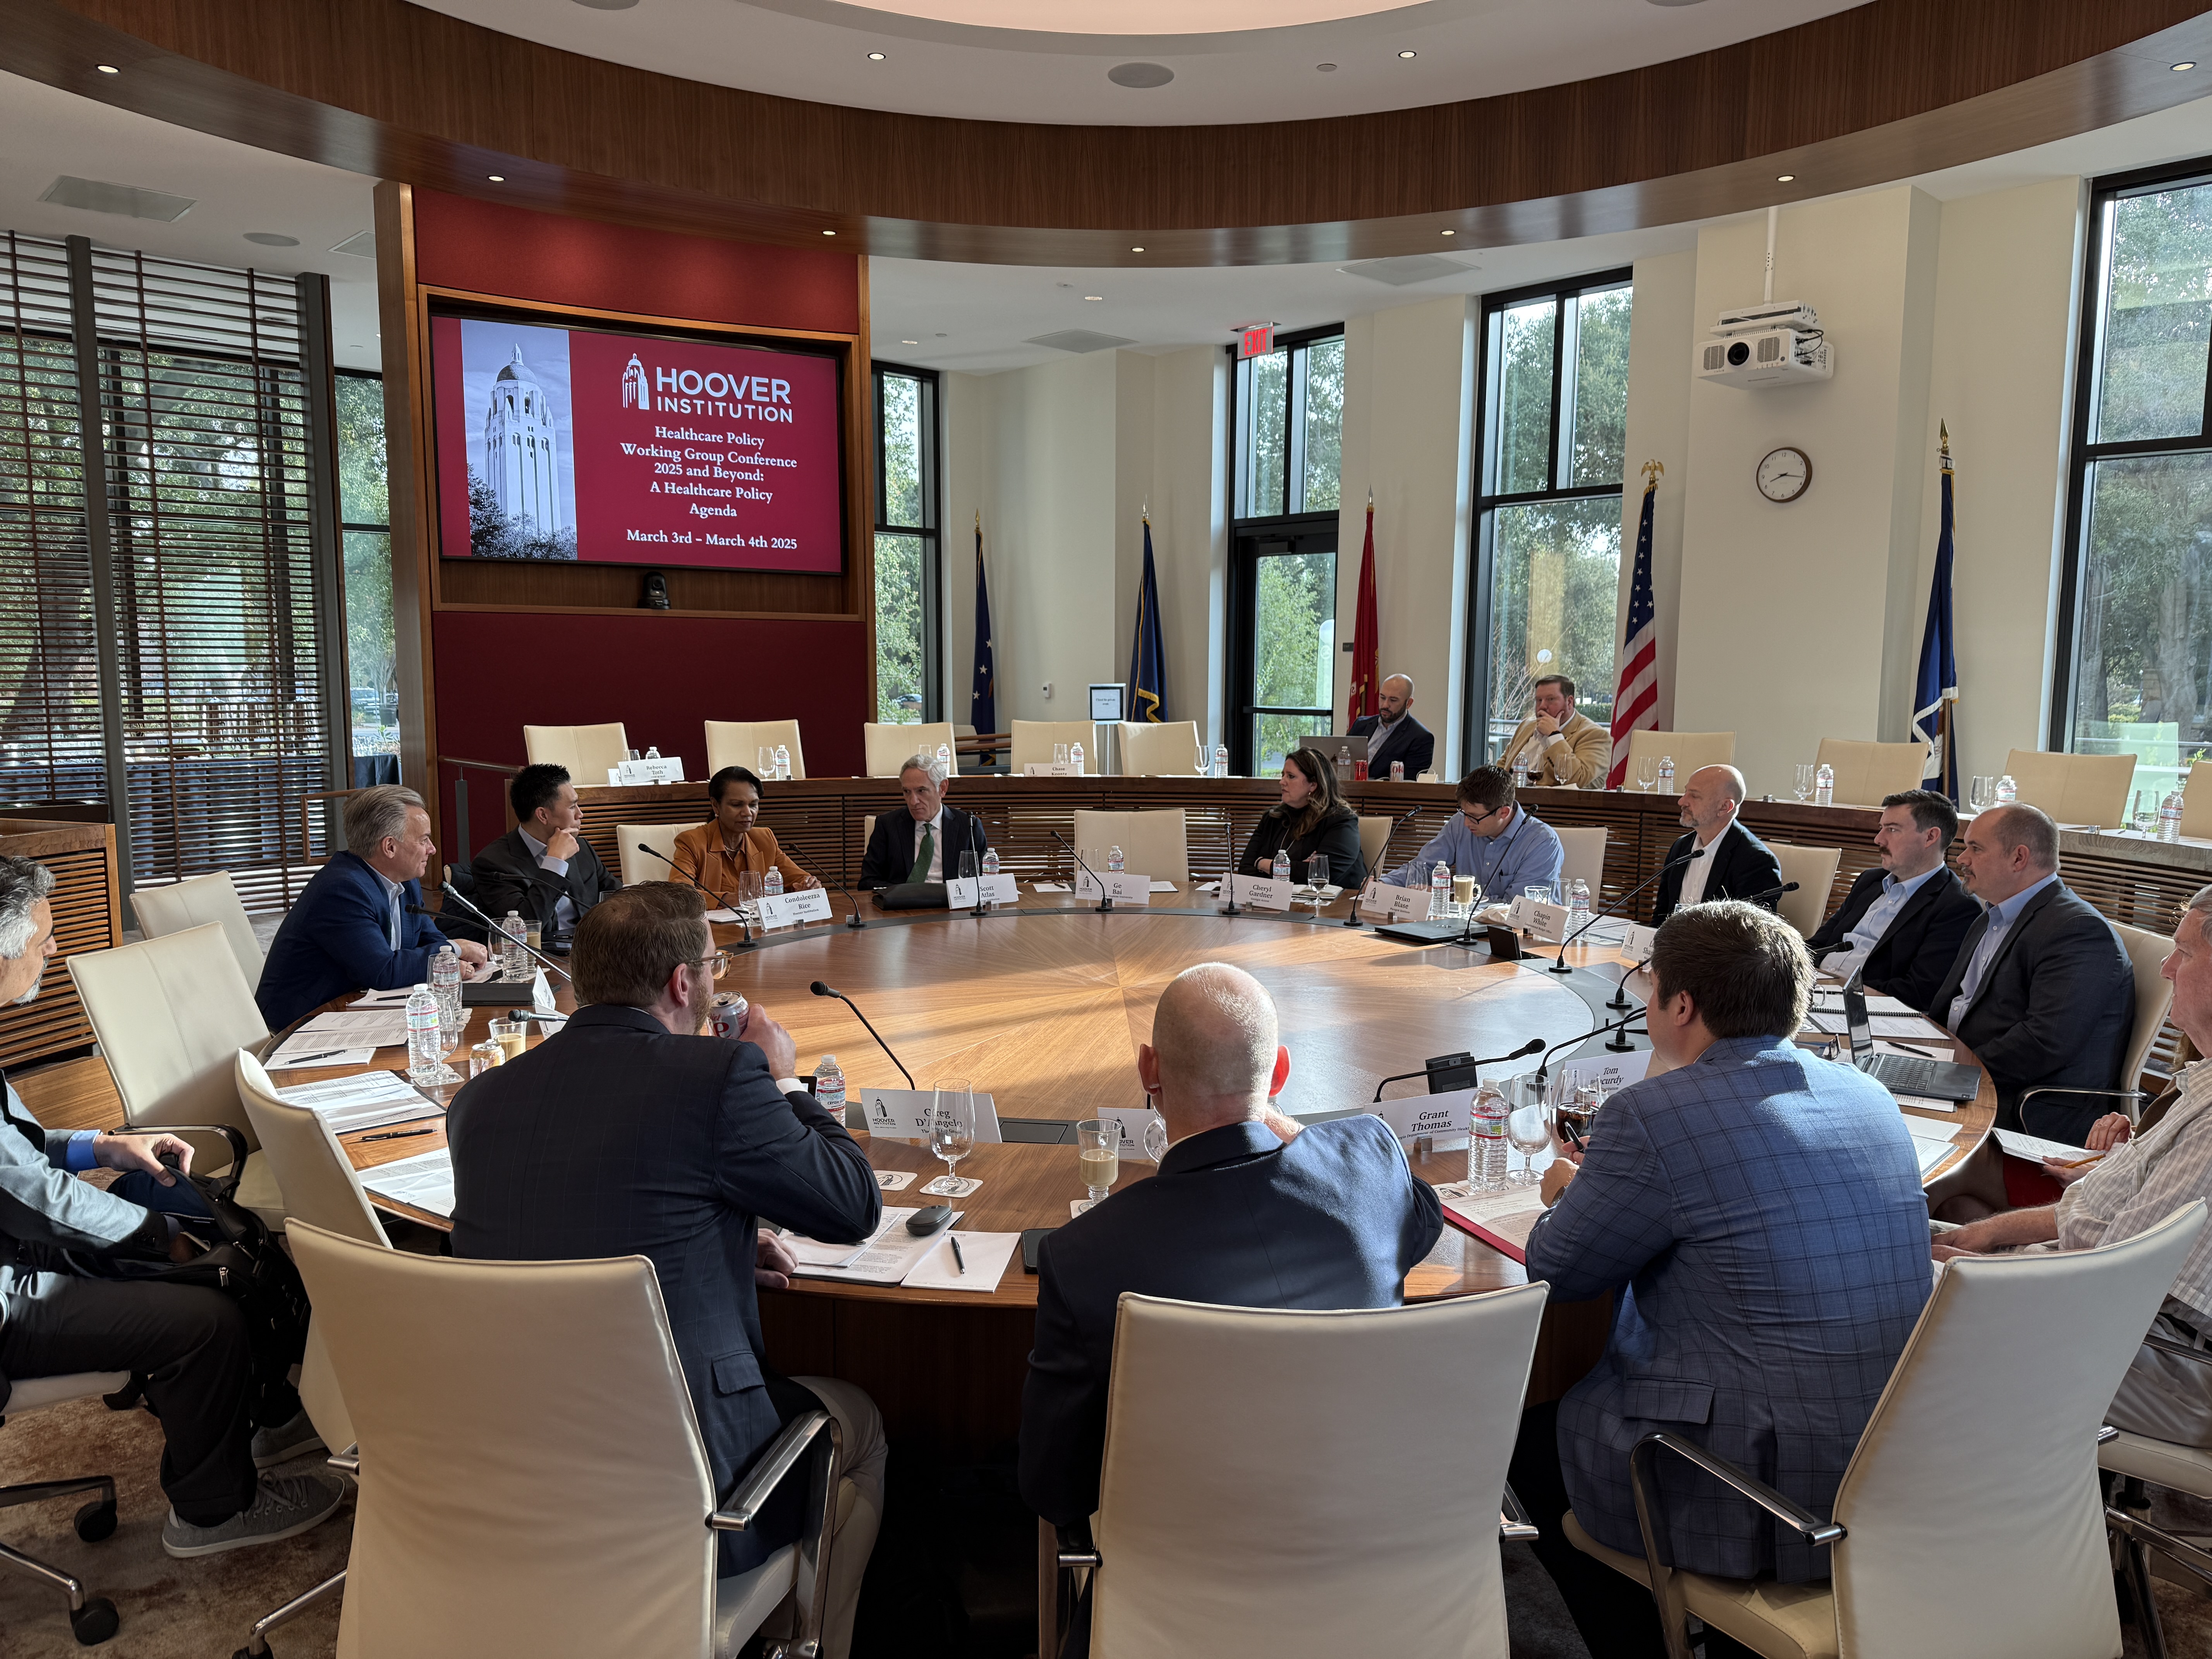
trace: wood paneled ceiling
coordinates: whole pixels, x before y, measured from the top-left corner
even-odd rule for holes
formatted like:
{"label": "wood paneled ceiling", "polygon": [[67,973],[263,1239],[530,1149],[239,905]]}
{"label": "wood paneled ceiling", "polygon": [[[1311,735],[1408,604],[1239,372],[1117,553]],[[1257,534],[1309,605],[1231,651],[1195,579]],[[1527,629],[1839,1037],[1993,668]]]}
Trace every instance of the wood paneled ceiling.
{"label": "wood paneled ceiling", "polygon": [[1243,125],[1102,127],[948,119],[809,103],[672,77],[550,49],[396,0],[0,0],[0,68],[168,121],[340,167],[551,210],[770,242],[811,243],[904,257],[1021,264],[1178,265],[1306,262],[1553,240],[1687,220],[1866,186],[2069,137],[2203,95],[2212,72],[2212,15],[2187,0],[1881,0],[1740,45],[1617,75],[1493,98],[1328,119]]}

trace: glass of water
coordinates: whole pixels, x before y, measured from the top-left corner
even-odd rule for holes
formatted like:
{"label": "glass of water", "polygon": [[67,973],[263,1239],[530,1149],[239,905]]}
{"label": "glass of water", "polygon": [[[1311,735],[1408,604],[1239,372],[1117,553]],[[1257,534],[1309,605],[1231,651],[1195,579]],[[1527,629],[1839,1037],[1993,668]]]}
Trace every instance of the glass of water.
{"label": "glass of water", "polygon": [[1993,803],[1995,793],[1994,780],[1990,775],[1972,776],[1969,787],[1969,806],[1975,811],[1984,810]]}
{"label": "glass of water", "polygon": [[1052,763],[1055,766],[1065,767],[1069,763],[1070,757],[1069,744],[1062,743],[1055,743],[1053,748]]}
{"label": "glass of water", "polygon": [[1814,792],[1816,767],[1811,763],[1799,763],[1795,769],[1794,793],[1801,803],[1808,799]]}
{"label": "glass of water", "polygon": [[1318,916],[1324,902],[1323,890],[1328,883],[1331,869],[1329,857],[1325,854],[1317,852],[1309,856],[1306,861],[1306,881],[1311,890],[1311,898],[1315,915]]}
{"label": "glass of water", "polygon": [[957,1176],[957,1164],[973,1151],[975,1137],[975,1109],[972,1085],[966,1079],[943,1079],[935,1085],[929,1127],[929,1140],[931,1153],[946,1164],[946,1176],[920,1188],[925,1194],[960,1196],[967,1185]]}
{"label": "glass of water", "polygon": [[1118,1176],[1121,1126],[1119,1121],[1085,1121],[1077,1125],[1079,1175],[1085,1183],[1088,1200],[1094,1204],[1106,1198]]}
{"label": "glass of water", "polygon": [[1510,1145],[1522,1154],[1522,1166],[1509,1173],[1507,1179],[1510,1185],[1531,1185],[1541,1179],[1534,1160],[1552,1145],[1553,1113],[1539,1086],[1533,1085],[1534,1073],[1528,1073],[1512,1081],[1525,1084],[1522,1088],[1510,1090],[1507,1097],[1512,1107],[1505,1128]]}
{"label": "glass of water", "polygon": [[738,874],[736,893],[738,909],[745,921],[757,927],[759,923],[758,901],[763,892],[763,876],[762,872],[745,871]]}
{"label": "glass of water", "polygon": [[1650,792],[1655,787],[1657,777],[1657,763],[1655,757],[1646,756],[1639,758],[1637,766],[1637,784],[1640,791]]}
{"label": "glass of water", "polygon": [[1197,747],[1195,752],[1195,775],[1201,777],[1208,775],[1211,769],[1212,758],[1210,750],[1201,742]]}

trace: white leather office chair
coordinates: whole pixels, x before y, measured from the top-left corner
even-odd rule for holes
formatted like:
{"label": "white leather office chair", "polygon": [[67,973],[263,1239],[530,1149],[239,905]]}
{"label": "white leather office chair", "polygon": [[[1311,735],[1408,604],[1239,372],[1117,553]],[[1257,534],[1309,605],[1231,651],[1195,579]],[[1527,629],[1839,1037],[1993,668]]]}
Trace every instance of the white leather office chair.
{"label": "white leather office chair", "polygon": [[[1091,1652],[1098,1659],[1202,1653],[1233,1659],[1321,1659],[1380,1650],[1467,1659],[1504,1659],[1509,1644],[1495,1526],[1547,1290],[1541,1284],[1409,1307],[1336,1312],[1234,1309],[1125,1295],[1117,1316],[1096,1534]],[[1460,1401],[1449,1435],[1426,1437],[1405,1431],[1438,1398]],[[1250,1402],[1267,1401],[1267,1431],[1255,1432]]]}
{"label": "white leather office chair", "polygon": [[219,872],[162,886],[135,888],[130,899],[142,933],[147,939],[161,937],[211,922],[220,925],[251,989],[257,988],[265,958],[228,873]]}
{"label": "white leather office chair", "polygon": [[1823,738],[1818,748],[1815,765],[1829,765],[1833,774],[1832,800],[1835,804],[1877,806],[1886,795],[1921,787],[1925,774],[1929,745],[1919,739],[1896,744]]}
{"label": "white leather office chair", "polygon": [[2142,1088],[2143,1069],[2172,1004],[2172,985],[2162,974],[2163,964],[2175,946],[2172,938],[2118,923],[2112,924],[2130,957],[2136,999],[2134,1018],[2118,1088],[2111,1090],[2047,1087],[2026,1090],[2019,1102],[2023,1129],[2034,1133],[2030,1119],[2030,1103],[2042,1097],[2054,1097],[2057,1106],[2078,1108],[2081,1097],[2100,1096],[2112,1099],[2133,1121],[2151,1096]]}
{"label": "white leather office chair", "polygon": [[[301,1223],[289,1237],[359,1439],[360,1486],[337,1650],[341,1656],[452,1653],[729,1656],[791,1602],[793,1653],[811,1653],[823,1626],[838,1430],[828,1411],[808,1412],[782,1431],[720,1506],[652,1264],[643,1257],[535,1263],[464,1261],[388,1250]],[[785,1473],[809,1482],[804,1535],[741,1577],[716,1579],[716,1528],[744,1530]]]}
{"label": "white leather office chair", "polygon": [[1180,890],[1190,883],[1185,812],[1179,809],[1138,811],[1075,811],[1071,840],[1096,872],[1103,875],[1108,848],[1116,844],[1124,850],[1126,871],[1173,883]]}
{"label": "white leather office chair", "polygon": [[676,838],[690,826],[680,823],[656,823],[653,824],[618,824],[616,829],[621,880],[625,886],[648,881],[681,881],[668,864],[638,851],[641,842],[659,850],[665,857],[672,858]]}
{"label": "white leather office chair", "polygon": [[[2207,1555],[2202,1539],[2185,1540],[2148,1523],[2147,1486],[2160,1486],[2203,1500],[2212,1500],[2212,1450],[2116,1428],[2099,1449],[2100,1468],[2123,1478],[2121,1487],[2106,1513],[2107,1522],[2123,1540],[2137,1616],[2137,1632],[2148,1659],[2166,1659],[2167,1650],[2153,1586],[2148,1551],[2154,1550],[2212,1586],[2212,1555]],[[2207,1382],[2212,1382],[2212,1354],[2180,1346],[2153,1333],[2146,1342],[2206,1370]]]}
{"label": "white leather office chair", "polygon": [[1832,1582],[1784,1585],[1668,1570],[1652,1537],[1639,1557],[1595,1543],[1570,1513],[1564,1529],[1577,1547],[1656,1589],[1671,1656],[1686,1659],[1686,1611],[1771,1659],[1825,1659],[1831,1655],[2118,1656],[2122,1650],[2096,1468],[2103,1414],[2206,1216],[2200,1200],[2136,1238],[2093,1250],[1956,1259],[1948,1263],[1844,1474],[1830,1522],[1808,1513],[1680,1436],[1648,1436],[1632,1457],[1632,1471],[1649,1484],[1661,1458],[1685,1455],[1814,1542],[1832,1541]]}
{"label": "white leather office chair", "polygon": [[1827,912],[1830,896],[1840,860],[1842,849],[1775,842],[1771,845],[1778,860],[1782,883],[1797,882],[1798,890],[1781,895],[1775,907],[1783,919],[1803,937],[1816,932]]}
{"label": "white leather office chair", "polygon": [[1607,831],[1603,826],[1558,828],[1554,830],[1562,843],[1563,857],[1561,877],[1563,895],[1578,878],[1587,883],[1594,910],[1601,906]]}
{"label": "white leather office chair", "polygon": [[1121,744],[1120,772],[1124,776],[1195,776],[1199,736],[1194,720],[1161,723],[1123,722],[1118,726]]}
{"label": "white leather office chair", "polygon": [[2008,753],[2005,771],[2014,778],[2018,801],[2039,807],[2058,823],[2087,823],[2112,829],[2123,826],[2136,758],[2133,754],[2081,755],[2013,749]]}
{"label": "white leather office chair", "polygon": [[1734,732],[1667,732],[1644,728],[1632,732],[1626,764],[1626,787],[1634,788],[1638,776],[1638,763],[1648,755],[1656,764],[1663,757],[1671,756],[1675,764],[1674,787],[1679,793],[1692,772],[1705,766],[1732,763],[1736,735]]}
{"label": "white leather office chair", "polygon": [[795,719],[750,722],[705,720],[704,727],[707,777],[727,766],[742,767],[765,779],[769,775],[761,769],[758,749],[781,744],[788,750],[793,780],[806,778],[799,723]]}
{"label": "white leather office chair", "polygon": [[[258,1045],[269,1034],[222,926],[211,923],[140,943],[68,957],[68,965],[132,1129],[147,1130],[177,1125],[228,1124],[244,1133],[249,1150],[259,1146],[235,1085],[234,1057],[238,1048]],[[267,1159],[253,1156],[247,1163],[236,1198],[272,1229],[282,1229],[286,1215],[281,1189]],[[196,1146],[195,1170],[219,1174],[229,1161],[222,1141],[186,1135]]]}
{"label": "white leather office chair", "polygon": [[[0,1569],[11,1569],[46,1582],[67,1595],[71,1630],[79,1645],[96,1645],[113,1636],[119,1624],[116,1608],[108,1598],[90,1596],[78,1577],[0,1542]],[[117,1500],[113,1477],[98,1475],[0,1486],[0,1508],[97,1492],[99,1498],[78,1510],[75,1523],[79,1537],[86,1542],[100,1542],[112,1534],[117,1523]],[[120,1392],[131,1380],[129,1372],[87,1372],[13,1379],[5,1407],[6,1423],[73,1401]]]}
{"label": "white leather office chair", "polygon": [[1012,744],[1010,766],[1014,775],[1021,775],[1026,764],[1048,764],[1053,761],[1055,744],[1083,744],[1086,774],[1100,774],[1104,765],[1104,744],[1100,727],[1091,721],[1035,721],[1015,719],[1008,722]]}
{"label": "white leather office chair", "polygon": [[609,771],[627,758],[628,745],[624,725],[618,723],[578,726],[525,726],[523,729],[528,761],[532,764],[556,764],[567,768],[577,787],[605,786]]}
{"label": "white leather office chair", "polygon": [[922,724],[863,724],[866,775],[872,777],[896,778],[905,760],[918,753],[933,757],[940,744],[949,751],[951,773],[958,772],[956,735],[950,722]]}

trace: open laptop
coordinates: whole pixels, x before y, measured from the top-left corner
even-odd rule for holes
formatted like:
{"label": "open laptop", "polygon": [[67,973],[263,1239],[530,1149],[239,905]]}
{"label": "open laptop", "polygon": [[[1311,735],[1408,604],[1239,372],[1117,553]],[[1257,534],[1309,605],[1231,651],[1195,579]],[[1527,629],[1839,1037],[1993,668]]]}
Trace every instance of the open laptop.
{"label": "open laptop", "polygon": [[1342,750],[1348,750],[1352,761],[1364,763],[1369,757],[1370,738],[1365,735],[1331,734],[1324,737],[1308,738],[1305,745],[1316,749],[1334,763]]}
{"label": "open laptop", "polygon": [[1981,1073],[1972,1066],[1912,1055],[1875,1053],[1866,998],[1860,983],[1861,970],[1855,970],[1844,985],[1842,993],[1853,1065],[1895,1093],[1960,1102],[1974,1100],[1980,1090]]}

